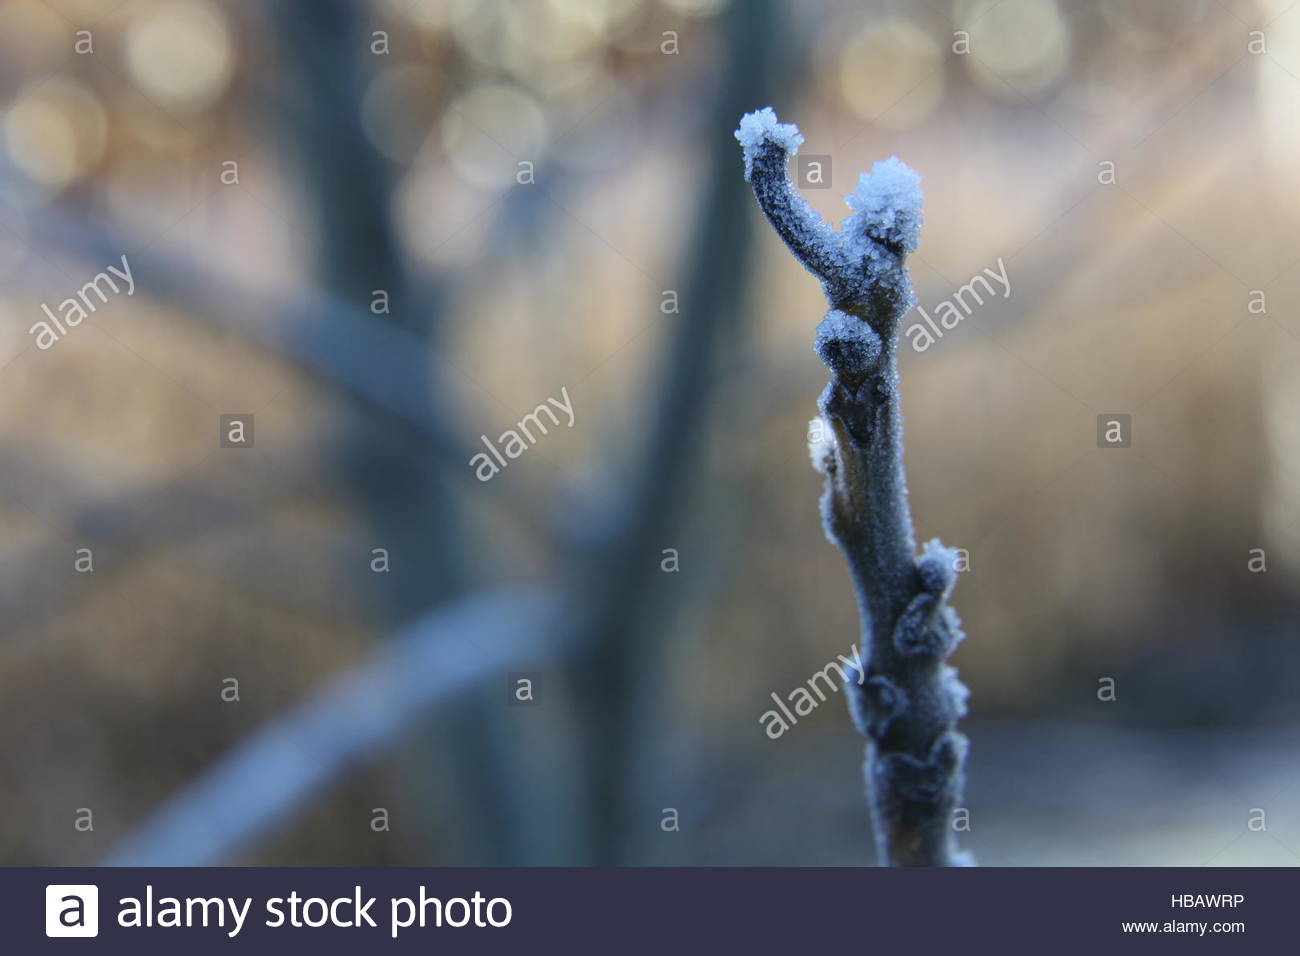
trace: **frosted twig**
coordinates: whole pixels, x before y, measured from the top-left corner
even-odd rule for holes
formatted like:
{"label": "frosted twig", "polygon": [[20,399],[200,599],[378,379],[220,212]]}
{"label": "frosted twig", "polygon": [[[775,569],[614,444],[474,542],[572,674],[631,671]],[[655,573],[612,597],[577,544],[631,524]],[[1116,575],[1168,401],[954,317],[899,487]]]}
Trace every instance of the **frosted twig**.
{"label": "frosted twig", "polygon": [[858,598],[867,675],[862,685],[849,681],[845,689],[855,723],[867,739],[866,783],[882,862],[892,865],[966,865],[972,861],[957,848],[952,821],[963,790],[967,740],[955,728],[966,709],[966,690],[946,660],[963,636],[957,613],[946,603],[955,582],[956,553],[935,540],[927,543],[918,559],[902,462],[902,436],[896,353],[899,322],[915,301],[904,258],[917,247],[921,222],[920,177],[895,157],[875,164],[846,199],[853,212],[836,232],[809,208],[790,181],[786,164],[803,139],[794,125],[782,124],[770,108],[746,114],[735,134],[743,149],[746,176],[765,215],[796,257],[821,281],[831,308],[816,331],[815,349],[833,374],[819,401],[821,416],[813,422],[810,446],[814,464],[827,478],[821,507],[826,534],[845,554]]}

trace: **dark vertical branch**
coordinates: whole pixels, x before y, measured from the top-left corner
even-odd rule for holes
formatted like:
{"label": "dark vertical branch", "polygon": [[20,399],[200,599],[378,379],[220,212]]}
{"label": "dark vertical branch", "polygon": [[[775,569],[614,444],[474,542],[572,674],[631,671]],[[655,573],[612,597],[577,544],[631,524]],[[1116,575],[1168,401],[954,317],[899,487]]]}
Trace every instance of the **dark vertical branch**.
{"label": "dark vertical branch", "polygon": [[[436,409],[441,382],[434,378],[428,356],[436,326],[436,288],[424,286],[414,295],[391,216],[391,174],[386,162],[373,148],[362,125],[361,104],[369,74],[366,6],[343,0],[286,0],[273,6],[282,37],[280,46],[291,69],[278,119],[285,123],[318,224],[318,278],[337,295],[369,310],[376,289],[388,293],[390,312],[381,316],[410,329],[426,348],[412,350],[389,368],[390,377],[403,380],[404,391],[425,393]],[[337,460],[370,524],[374,547],[388,550],[388,572],[374,575],[379,594],[379,627],[397,629],[420,614],[462,592],[470,583],[462,508],[458,509],[446,476],[439,473],[433,460],[401,431],[387,427],[362,406],[349,408]],[[504,747],[500,694],[484,688],[442,715],[437,727],[424,727],[410,760],[419,796],[432,798],[431,755],[439,752],[455,777],[445,797],[456,801],[456,827],[439,835],[456,843],[448,852],[472,856],[474,863],[515,863],[510,825],[511,801]],[[368,573],[369,552],[358,555],[358,573]]]}
{"label": "dark vertical branch", "polygon": [[[361,104],[368,76],[364,7],[344,0],[288,0],[273,6],[282,37],[280,48],[291,68],[276,119],[287,130],[301,180],[315,217],[318,281],[337,297],[369,311],[377,289],[387,293],[389,311],[376,317],[406,327],[429,346],[438,303],[425,294],[416,302],[391,218],[391,171],[367,139],[361,120]],[[390,550],[390,572],[375,577],[383,595],[381,614],[396,625],[462,589],[466,584],[456,514],[443,480],[406,436],[377,422],[366,408],[351,410],[349,427],[339,451],[340,465],[352,482],[374,530],[375,546]],[[435,396],[439,387],[423,351],[416,349],[389,370],[391,377],[404,379],[404,390]]]}
{"label": "dark vertical branch", "polygon": [[[720,144],[710,143],[708,173],[685,259],[689,269],[680,297],[681,311],[666,350],[662,383],[654,397],[648,437],[624,487],[626,493],[609,534],[585,564],[577,589],[582,598],[574,610],[579,641],[588,656],[580,674],[584,726],[592,762],[591,794],[595,859],[603,865],[620,862],[628,826],[636,759],[636,716],[664,644],[662,614],[650,629],[647,606],[658,578],[661,546],[672,537],[691,476],[698,463],[719,354],[736,339],[745,316],[745,279],[753,251],[745,191],[736,181],[729,152]],[[712,127],[732,116],[754,95],[755,86],[776,85],[772,54],[776,5],[770,0],[748,0],[730,5],[722,23],[727,47]]]}

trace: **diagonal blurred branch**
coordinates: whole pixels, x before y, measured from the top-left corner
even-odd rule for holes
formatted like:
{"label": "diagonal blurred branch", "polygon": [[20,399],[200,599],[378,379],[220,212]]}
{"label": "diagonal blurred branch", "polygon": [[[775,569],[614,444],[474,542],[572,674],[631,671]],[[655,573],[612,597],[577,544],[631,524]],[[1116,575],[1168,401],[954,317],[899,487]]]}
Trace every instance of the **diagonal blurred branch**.
{"label": "diagonal blurred branch", "polygon": [[117,847],[104,863],[113,866],[210,866],[229,859],[267,833],[352,767],[395,739],[432,706],[511,666],[526,666],[560,649],[541,640],[557,607],[542,593],[521,591],[495,591],[470,595],[422,618],[381,646],[372,658],[260,730],[172,798]]}
{"label": "diagonal blurred branch", "polygon": [[[334,296],[305,286],[283,291],[250,288],[244,279],[182,255],[150,249],[140,238],[110,229],[107,225],[60,209],[49,208],[33,219],[27,241],[34,247],[100,264],[127,254],[142,293],[175,309],[178,315],[267,350],[298,366],[321,382],[356,398],[360,404],[392,419],[422,439],[445,477],[457,486],[504,510],[516,525],[538,539],[547,533],[535,510],[508,492],[512,477],[503,474],[497,481],[504,492],[485,496],[467,462],[482,449],[450,423],[468,419],[447,383],[457,375],[419,336]],[[430,391],[433,380],[440,383],[437,396]]]}
{"label": "diagonal blurred branch", "polygon": [[[392,416],[422,436],[457,475],[471,476],[465,464],[476,451],[448,422],[458,420],[457,403],[451,395],[439,395],[436,406],[426,387],[424,367],[442,364],[419,337],[338,298],[306,287],[285,291],[252,290],[244,280],[187,257],[149,248],[140,238],[118,232],[101,223],[51,207],[33,219],[28,237],[29,244],[103,265],[127,254],[141,293],[173,307],[182,315],[273,352],[324,381],[353,395],[371,407]],[[440,380],[445,382],[454,376],[444,364]]]}
{"label": "diagonal blurred branch", "polygon": [[[262,516],[275,503],[319,482],[313,456],[299,449],[291,456],[269,457],[265,450],[254,459],[242,459],[236,464],[203,462],[202,469],[105,498],[94,498],[77,482],[68,477],[68,469],[45,465],[26,448],[0,445],[6,465],[0,480],[0,499],[54,525],[53,533],[0,564],[0,619],[10,633],[53,616],[91,591],[111,584],[126,555],[134,562],[145,558],[151,549],[186,540]],[[72,564],[78,548],[91,548],[96,563],[94,573],[78,574]],[[75,579],[76,588],[69,588],[69,575]]]}

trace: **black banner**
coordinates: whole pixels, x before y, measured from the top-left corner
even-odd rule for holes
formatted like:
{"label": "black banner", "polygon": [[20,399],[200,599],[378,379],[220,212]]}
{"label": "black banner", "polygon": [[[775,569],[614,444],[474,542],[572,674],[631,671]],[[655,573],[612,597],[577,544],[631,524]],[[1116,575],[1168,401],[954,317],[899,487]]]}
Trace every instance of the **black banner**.
{"label": "black banner", "polygon": [[320,954],[366,951],[520,954],[535,946],[562,953],[806,953],[814,951],[932,953],[942,946],[984,952],[1280,953],[1294,950],[1295,871],[1283,869],[716,869],[698,868],[599,869],[239,868],[174,869],[11,868],[0,871],[5,952],[208,953],[268,953],[305,945]]}

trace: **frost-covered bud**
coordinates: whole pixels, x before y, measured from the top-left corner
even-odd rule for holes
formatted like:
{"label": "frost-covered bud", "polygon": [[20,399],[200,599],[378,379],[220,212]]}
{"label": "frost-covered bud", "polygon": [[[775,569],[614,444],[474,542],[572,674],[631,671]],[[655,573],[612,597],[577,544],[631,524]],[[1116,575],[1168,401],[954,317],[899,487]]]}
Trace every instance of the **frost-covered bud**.
{"label": "frost-covered bud", "polygon": [[839,310],[830,310],[818,326],[814,343],[814,349],[823,362],[840,378],[860,381],[877,368],[883,351],[882,339],[865,320]]}
{"label": "frost-covered bud", "polygon": [[856,727],[862,735],[871,739],[878,739],[884,735],[893,721],[907,710],[908,704],[906,693],[894,683],[882,675],[874,675],[861,685],[852,681],[846,682],[845,689],[851,717]]}
{"label": "frost-covered bud", "polygon": [[954,731],[945,731],[936,741],[924,761],[905,753],[889,754],[874,762],[872,773],[884,786],[882,792],[892,791],[909,800],[926,802],[940,799],[960,791],[962,766],[969,747],[968,739]]}
{"label": "frost-covered bud", "polygon": [[854,212],[842,222],[842,230],[847,237],[865,236],[883,244],[903,255],[911,253],[917,248],[922,220],[922,195],[919,175],[896,157],[874,163],[871,174],[861,174],[854,194],[847,195],[846,200]]}
{"label": "frost-covered bud", "polygon": [[959,617],[951,607],[944,603],[942,594],[923,593],[914,597],[900,616],[895,626],[892,639],[897,650],[902,654],[940,658],[948,657],[965,637]]}
{"label": "frost-covered bud", "polygon": [[896,628],[894,639],[896,646],[905,653],[944,656],[950,654],[965,637],[960,618],[952,607],[943,602],[949,597],[955,584],[957,551],[945,546],[936,538],[924,544],[917,566],[922,592],[903,613]]}
{"label": "frost-covered bud", "polygon": [[938,596],[923,592],[913,598],[897,620],[892,637],[895,648],[902,654],[942,657],[947,653],[947,636],[937,624],[936,615],[940,600]]}
{"label": "frost-covered bud", "polygon": [[951,592],[955,582],[957,554],[956,550],[946,547],[937,539],[932,539],[923,546],[922,554],[917,563],[917,568],[924,590],[931,594],[946,596]]}
{"label": "frost-covered bud", "polygon": [[814,469],[824,475],[830,475],[834,469],[836,446],[836,438],[832,426],[820,416],[809,421],[809,433],[808,446],[810,458]]}
{"label": "frost-covered bud", "polygon": [[745,166],[745,181],[751,180],[755,155],[764,145],[771,144],[789,154],[796,154],[804,139],[795,124],[780,124],[774,111],[770,106],[744,115],[734,135],[742,147]]}
{"label": "frost-covered bud", "polygon": [[960,681],[957,669],[948,665],[943,665],[941,669],[940,678],[942,685],[949,696],[957,717],[964,717],[968,713],[969,689]]}

